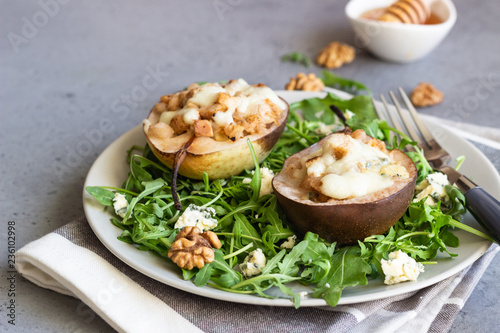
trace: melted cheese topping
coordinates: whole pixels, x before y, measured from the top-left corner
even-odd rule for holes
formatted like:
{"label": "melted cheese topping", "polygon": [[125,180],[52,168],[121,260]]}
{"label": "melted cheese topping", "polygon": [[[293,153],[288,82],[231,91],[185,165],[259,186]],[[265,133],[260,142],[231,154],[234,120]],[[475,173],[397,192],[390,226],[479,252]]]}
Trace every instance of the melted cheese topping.
{"label": "melted cheese topping", "polygon": [[195,121],[200,119],[199,111],[197,109],[191,108],[187,108],[189,109],[185,109],[185,113],[183,115],[183,119],[186,124],[193,125]]}
{"label": "melted cheese topping", "polygon": [[178,115],[182,115],[183,116],[183,120],[186,124],[191,125],[193,125],[195,120],[199,120],[200,118],[199,112],[197,109],[193,108],[184,108],[180,110],[175,112],[165,112],[161,113],[159,121],[164,123],[169,124],[174,117]]}
{"label": "melted cheese topping", "polygon": [[373,172],[361,173],[349,171],[341,175],[333,174],[329,174],[322,178],[321,192],[327,196],[338,199],[344,199],[354,197],[360,197],[370,193],[376,192],[393,184],[393,181],[389,178],[387,178]]}
{"label": "melted cheese topping", "polygon": [[229,112],[229,110],[225,112],[216,112],[214,116],[213,115],[213,119],[219,126],[224,127],[228,125],[233,122],[233,117],[234,109],[233,112]]}
{"label": "melted cheese topping", "polygon": [[212,84],[207,84],[200,86],[200,88],[188,101],[196,104],[201,107],[207,107],[214,104],[217,100],[220,92],[225,92],[227,91],[218,84],[210,83]]}
{"label": "melted cheese topping", "polygon": [[389,156],[380,150],[353,138],[345,134],[337,134],[331,136],[320,151],[316,153],[317,156],[311,158],[305,163],[307,168],[307,175],[321,179],[319,190],[326,196],[337,199],[342,199],[358,197],[377,192],[394,184],[393,177],[406,178],[410,177],[407,171],[403,166],[391,162]]}
{"label": "melted cheese topping", "polygon": [[260,104],[264,100],[268,99],[282,109],[286,109],[286,104],[282,101],[272,89],[266,86],[259,87],[257,86],[248,86],[241,91],[245,94],[248,98],[250,105]]}

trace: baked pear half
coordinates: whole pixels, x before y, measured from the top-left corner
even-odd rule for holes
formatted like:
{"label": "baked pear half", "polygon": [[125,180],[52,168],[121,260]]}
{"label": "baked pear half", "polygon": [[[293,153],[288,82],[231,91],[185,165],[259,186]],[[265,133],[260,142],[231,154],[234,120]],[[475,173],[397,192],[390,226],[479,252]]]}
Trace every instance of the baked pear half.
{"label": "baked pear half", "polygon": [[384,233],[401,218],[413,198],[417,176],[417,170],[412,160],[402,151],[395,149],[390,151],[386,149],[384,142],[370,137],[362,130],[352,131],[348,127],[342,132],[333,133],[310,147],[289,157],[285,162],[282,171],[274,178],[272,183],[277,200],[292,224],[302,233],[310,231],[331,242],[342,244],[354,243],[371,235]]}
{"label": "baked pear half", "polygon": [[253,169],[254,165],[247,141],[251,141],[258,160],[262,162],[269,154],[284,130],[289,112],[289,105],[268,87],[262,84],[250,85],[241,79],[230,81],[226,84],[210,83],[202,85],[192,84],[186,90],[170,95],[164,95],[151,111],[148,117],[143,123],[143,129],[149,145],[158,159],[170,168],[174,168],[176,156],[184,159],[179,164],[178,173],[189,178],[202,179],[205,171],[211,179],[226,178],[240,173],[246,169]]}

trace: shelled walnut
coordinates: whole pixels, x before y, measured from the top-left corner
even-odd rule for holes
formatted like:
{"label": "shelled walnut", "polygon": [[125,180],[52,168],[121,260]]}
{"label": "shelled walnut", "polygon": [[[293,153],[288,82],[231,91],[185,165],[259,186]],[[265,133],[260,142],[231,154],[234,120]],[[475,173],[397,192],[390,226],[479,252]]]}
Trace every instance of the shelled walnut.
{"label": "shelled walnut", "polygon": [[168,253],[168,257],[181,268],[189,270],[193,269],[195,267],[200,268],[204,267],[205,263],[211,263],[214,259],[214,248],[218,250],[221,246],[220,241],[215,233],[211,231],[202,232],[198,227],[193,227],[189,226],[182,229],[176,237]]}
{"label": "shelled walnut", "polygon": [[338,42],[332,42],[326,47],[321,51],[316,60],[318,64],[327,68],[331,69],[341,67],[343,64],[352,62],[355,57],[355,52],[354,48],[348,45]]}
{"label": "shelled walnut", "polygon": [[321,79],[317,77],[313,72],[307,75],[304,73],[298,73],[296,78],[292,77],[285,87],[286,90],[292,90],[315,91],[322,91],[325,86]]}
{"label": "shelled walnut", "polygon": [[435,105],[441,103],[443,99],[443,93],[437,89],[431,84],[427,83],[420,83],[413,91],[411,95],[411,100],[414,106],[423,107]]}

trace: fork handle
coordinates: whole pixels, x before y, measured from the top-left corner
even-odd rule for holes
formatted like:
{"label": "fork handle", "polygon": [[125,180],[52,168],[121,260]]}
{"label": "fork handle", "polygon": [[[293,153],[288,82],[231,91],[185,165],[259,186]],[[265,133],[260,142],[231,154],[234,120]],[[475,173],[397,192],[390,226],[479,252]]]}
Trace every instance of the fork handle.
{"label": "fork handle", "polygon": [[456,183],[457,187],[463,192],[466,199],[466,207],[479,223],[497,243],[500,243],[500,202],[494,198],[482,188],[465,176],[461,176]]}

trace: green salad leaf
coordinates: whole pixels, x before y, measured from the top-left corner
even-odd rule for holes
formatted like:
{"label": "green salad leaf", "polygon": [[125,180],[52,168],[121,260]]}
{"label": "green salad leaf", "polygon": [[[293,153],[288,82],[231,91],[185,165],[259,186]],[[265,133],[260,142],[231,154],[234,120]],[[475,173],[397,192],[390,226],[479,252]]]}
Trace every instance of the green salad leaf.
{"label": "green salad leaf", "polygon": [[309,67],[311,66],[311,62],[309,58],[305,55],[301,53],[297,52],[293,52],[286,54],[281,57],[281,61],[286,62],[290,62],[299,63],[305,66],[305,67]]}
{"label": "green salad leaf", "polygon": [[351,287],[358,285],[366,285],[368,282],[367,275],[371,273],[371,267],[360,255],[360,248],[357,246],[346,246],[339,249],[331,258],[332,265],[327,276],[317,283],[317,287],[312,295],[315,297],[322,297],[331,306],[336,306],[341,296],[342,290],[346,287],[350,286]]}
{"label": "green salad leaf", "polygon": [[366,95],[358,95],[348,99],[344,99],[329,91],[324,98],[310,98],[294,103],[290,107],[291,111],[301,110],[306,121],[316,122],[319,121],[327,124],[331,124],[339,121],[329,107],[335,105],[343,111],[349,110],[357,116],[358,121],[371,121],[377,119],[377,116],[370,97]]}
{"label": "green salad leaf", "polygon": [[344,90],[344,91],[356,94],[360,92],[365,92],[370,98],[372,95],[372,91],[368,87],[361,83],[356,81],[338,76],[328,71],[323,71],[321,79],[326,86],[333,88]]}

